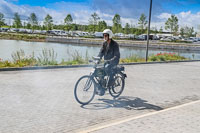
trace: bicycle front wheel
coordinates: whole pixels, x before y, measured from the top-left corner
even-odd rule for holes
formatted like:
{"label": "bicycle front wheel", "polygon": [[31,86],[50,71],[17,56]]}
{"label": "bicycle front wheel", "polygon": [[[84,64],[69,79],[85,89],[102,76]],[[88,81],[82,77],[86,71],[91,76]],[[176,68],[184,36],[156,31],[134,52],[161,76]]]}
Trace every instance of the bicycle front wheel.
{"label": "bicycle front wheel", "polygon": [[77,101],[79,103],[83,105],[85,105],[91,102],[93,99],[95,95],[96,91],[96,87],[94,81],[91,77],[92,76],[84,75],[86,76],[82,76],[77,82],[74,89],[74,94],[75,98]]}

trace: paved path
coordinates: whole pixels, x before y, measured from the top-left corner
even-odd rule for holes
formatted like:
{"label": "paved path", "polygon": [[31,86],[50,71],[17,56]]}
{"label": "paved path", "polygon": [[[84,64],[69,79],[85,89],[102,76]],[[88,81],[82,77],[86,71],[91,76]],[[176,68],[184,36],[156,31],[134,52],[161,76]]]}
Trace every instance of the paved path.
{"label": "paved path", "polygon": [[80,131],[83,133],[89,132],[96,133],[148,133],[199,133],[200,131],[200,101],[196,101],[194,102],[193,102],[163,110],[162,111],[158,111],[135,117],[130,117],[126,119],[108,124],[100,125],[96,125],[95,127],[91,128],[91,127],[86,130]]}
{"label": "paved path", "polygon": [[[108,94],[102,97],[96,96],[93,102],[86,106],[81,107],[74,99],[73,91],[76,81],[83,75],[88,74],[91,68],[78,68],[46,70],[20,71],[4,72],[0,72],[0,132],[5,133],[54,133],[73,132],[84,131],[95,126],[104,125],[107,123],[115,123],[129,118],[138,117],[147,114],[187,103],[198,100],[200,100],[200,62],[188,62],[186,63],[152,64],[126,66],[126,72],[128,76],[126,83],[125,89],[121,97],[117,99],[113,99]],[[147,119],[145,117],[140,119]]]}

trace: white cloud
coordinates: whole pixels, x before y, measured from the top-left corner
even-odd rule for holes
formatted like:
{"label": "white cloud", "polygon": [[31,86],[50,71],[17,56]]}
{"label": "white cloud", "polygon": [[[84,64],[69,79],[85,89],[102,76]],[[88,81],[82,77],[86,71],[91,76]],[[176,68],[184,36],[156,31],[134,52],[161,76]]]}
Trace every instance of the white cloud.
{"label": "white cloud", "polygon": [[160,19],[168,19],[171,15],[172,14],[166,13],[162,13],[157,17]]}
{"label": "white cloud", "polygon": [[[197,28],[199,24],[200,26],[200,12],[194,13],[190,12],[192,11],[189,11],[185,12],[181,12],[177,14],[174,15],[178,17],[180,27],[186,27],[184,26],[194,27],[194,28],[197,32]],[[164,26],[165,21],[170,17],[171,17],[171,14],[167,13],[163,13],[161,14],[157,17],[161,20],[160,23],[164,22],[163,23],[162,25]]]}
{"label": "white cloud", "polygon": [[[73,18],[74,22],[78,24],[86,24],[90,23],[88,21],[91,16],[92,13],[96,12],[102,20],[106,21],[107,24],[111,26],[114,15],[109,13],[110,12],[105,12],[101,10],[94,10],[89,7],[89,5],[81,4],[70,2],[58,2],[53,4],[49,4],[48,7],[44,7],[24,5],[16,5],[11,2],[9,2],[5,0],[0,0],[0,12],[2,12],[6,18],[13,18],[13,14],[17,12],[19,13],[22,19],[27,19],[29,15],[33,12],[37,15],[40,21],[42,21],[47,14],[50,14],[53,18],[54,22],[57,24],[63,23],[64,18],[65,18],[68,13],[71,13]],[[185,12],[181,12],[177,14],[175,14],[178,18],[180,27],[186,26],[192,27],[192,26],[197,30],[198,25],[200,25],[200,12],[194,13],[190,12],[192,11],[189,11]],[[156,21],[155,18],[152,18],[151,27],[157,27],[158,30],[161,26],[164,28],[166,20],[172,15],[170,13],[164,12],[157,16]],[[132,25],[137,26],[138,20],[139,19],[127,17],[121,15],[121,18],[122,26],[125,26],[126,22]],[[51,7],[53,8],[55,9],[51,9]]]}

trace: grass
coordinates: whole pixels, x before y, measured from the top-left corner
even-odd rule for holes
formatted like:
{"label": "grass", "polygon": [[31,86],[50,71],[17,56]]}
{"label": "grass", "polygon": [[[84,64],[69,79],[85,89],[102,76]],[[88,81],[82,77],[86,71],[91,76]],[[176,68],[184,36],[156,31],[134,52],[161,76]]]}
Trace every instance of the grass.
{"label": "grass", "polygon": [[[59,63],[56,61],[57,55],[57,53],[52,49],[43,49],[41,53],[38,57],[35,57],[34,52],[31,55],[27,56],[24,51],[20,49],[20,50],[13,53],[12,54],[12,61],[5,60],[5,61],[0,58],[0,68],[11,67],[18,67],[37,66],[42,66],[61,65],[74,65],[89,64],[89,60],[90,58],[88,55],[88,51],[86,51],[85,58],[76,50],[74,51],[72,50],[67,52],[70,55],[71,59],[67,61],[61,60],[63,61]],[[188,60],[188,59],[184,57],[174,53],[157,53],[159,54],[149,56],[148,62],[158,61],[173,61],[184,60]],[[140,57],[136,55],[129,55],[131,56],[121,59],[120,58],[120,63],[126,63],[141,62],[145,62],[145,59]]]}
{"label": "grass", "polygon": [[14,33],[0,33],[0,38],[5,39],[19,40],[30,41],[44,41],[46,37],[44,36],[46,35],[32,35],[28,34]]}

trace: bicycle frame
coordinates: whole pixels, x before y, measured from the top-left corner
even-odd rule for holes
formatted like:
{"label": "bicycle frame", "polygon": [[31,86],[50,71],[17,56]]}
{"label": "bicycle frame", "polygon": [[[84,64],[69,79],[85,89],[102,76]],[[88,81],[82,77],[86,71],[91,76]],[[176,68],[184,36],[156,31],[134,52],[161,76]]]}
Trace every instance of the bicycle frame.
{"label": "bicycle frame", "polygon": [[[110,77],[110,76],[104,73],[103,76],[100,76],[96,73],[98,73],[97,70],[99,68],[96,68],[100,66],[104,69],[102,70],[105,70],[105,66],[101,64],[97,63],[101,60],[98,58],[96,60],[89,61],[94,63],[94,65],[90,73],[91,78],[93,78],[95,82],[95,84],[100,85],[101,85],[101,87],[104,87],[106,90],[108,88],[108,84]],[[100,82],[101,81],[103,80],[106,80],[106,85],[104,86],[102,86]],[[93,58],[95,59],[95,57]]]}
{"label": "bicycle frame", "polygon": [[[108,83],[109,85],[110,76],[109,75],[104,73],[104,75],[102,76],[98,76],[97,71],[98,68],[96,67],[100,66],[104,69],[102,70],[105,70],[105,63],[104,65],[100,64],[99,65],[100,60],[101,59],[97,57],[93,57],[94,59],[95,60],[91,60],[89,61],[94,63],[94,65],[91,72],[90,73],[91,78],[94,79],[96,85],[98,86],[99,85],[107,90],[109,87]],[[106,85],[104,86],[100,85],[102,84],[99,82],[103,80],[106,80]],[[127,77],[126,74],[125,74],[121,72],[124,76],[126,78]],[[98,79],[99,78],[101,79]]]}

